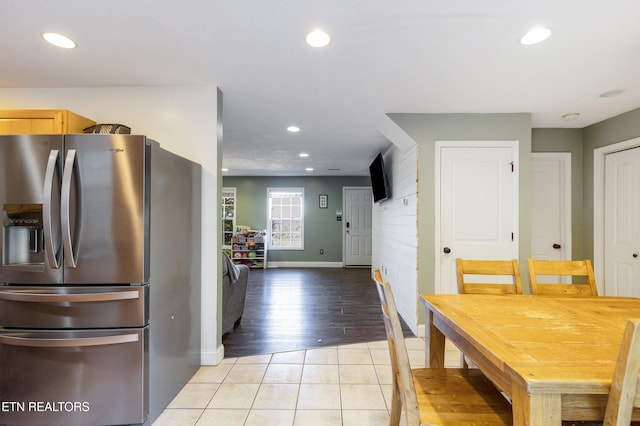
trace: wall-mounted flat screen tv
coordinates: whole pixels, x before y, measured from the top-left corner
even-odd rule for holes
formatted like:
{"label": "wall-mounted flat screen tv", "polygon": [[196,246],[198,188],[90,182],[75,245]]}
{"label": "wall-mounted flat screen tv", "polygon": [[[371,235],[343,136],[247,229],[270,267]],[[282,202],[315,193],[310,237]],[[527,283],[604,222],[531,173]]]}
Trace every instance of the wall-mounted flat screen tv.
{"label": "wall-mounted flat screen tv", "polygon": [[389,182],[387,176],[382,153],[379,153],[370,165],[369,169],[370,173],[372,189],[374,201],[376,203],[383,201],[391,197]]}

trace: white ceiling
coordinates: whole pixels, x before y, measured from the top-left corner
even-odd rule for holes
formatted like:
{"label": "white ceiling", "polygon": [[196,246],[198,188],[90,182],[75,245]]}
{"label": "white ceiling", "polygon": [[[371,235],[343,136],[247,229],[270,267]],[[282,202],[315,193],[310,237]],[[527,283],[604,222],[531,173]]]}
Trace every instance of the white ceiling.
{"label": "white ceiling", "polygon": [[[223,162],[230,175],[366,175],[373,156],[390,145],[378,129],[386,113],[490,113],[531,112],[533,127],[584,127],[640,106],[640,0],[542,0],[525,2],[509,0],[207,0],[120,0],[98,1],[64,0],[0,0],[0,87],[219,86],[224,94],[224,137]],[[56,31],[72,37],[79,45],[75,50],[61,50],[46,44],[40,37],[42,31]],[[519,37],[536,24],[552,29],[552,37],[537,46],[522,46]],[[332,35],[332,43],[324,49],[311,48],[304,43],[305,32],[320,26]],[[617,89],[625,90],[619,97],[600,98],[601,93]],[[580,112],[579,120],[563,122],[562,114]],[[303,128],[299,134],[289,134],[284,128],[293,123]],[[306,160],[298,157],[299,151],[311,154]],[[303,170],[310,166],[316,171],[308,173]]]}

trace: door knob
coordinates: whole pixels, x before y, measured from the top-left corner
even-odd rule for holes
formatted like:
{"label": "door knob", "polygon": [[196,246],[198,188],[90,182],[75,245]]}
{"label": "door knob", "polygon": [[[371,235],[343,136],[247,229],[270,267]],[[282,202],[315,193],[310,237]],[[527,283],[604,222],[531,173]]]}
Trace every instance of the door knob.
{"label": "door knob", "polygon": [[633,256],[635,258],[639,257],[638,256],[638,253],[633,253],[632,257]]}
{"label": "door knob", "polygon": [[553,248],[556,249],[561,249],[561,245],[556,243],[554,245],[553,243]]}
{"label": "door knob", "polygon": [[451,249],[448,247],[444,247],[443,252],[447,254],[451,253]]}

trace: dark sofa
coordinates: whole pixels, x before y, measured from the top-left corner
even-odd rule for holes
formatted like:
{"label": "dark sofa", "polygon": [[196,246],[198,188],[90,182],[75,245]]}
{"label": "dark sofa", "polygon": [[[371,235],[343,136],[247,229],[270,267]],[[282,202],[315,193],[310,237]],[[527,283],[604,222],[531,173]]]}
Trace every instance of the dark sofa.
{"label": "dark sofa", "polygon": [[243,314],[246,294],[249,271],[249,267],[245,265],[237,265],[233,263],[227,254],[222,252],[222,287],[223,285],[222,295],[223,299],[222,304],[222,334],[233,331],[234,326],[239,324]]}

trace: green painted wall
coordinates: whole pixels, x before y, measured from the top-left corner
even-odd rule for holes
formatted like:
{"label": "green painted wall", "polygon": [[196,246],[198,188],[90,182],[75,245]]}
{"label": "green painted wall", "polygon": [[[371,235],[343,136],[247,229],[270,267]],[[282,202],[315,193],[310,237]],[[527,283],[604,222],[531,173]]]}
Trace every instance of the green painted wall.
{"label": "green painted wall", "polygon": [[[274,187],[303,187],[305,195],[305,213],[304,250],[272,250],[268,252],[268,262],[343,262],[342,222],[336,221],[336,210],[343,210],[342,192],[344,187],[370,187],[370,178],[366,176],[344,177],[287,177],[251,176],[249,177],[223,177],[223,187],[236,187],[236,224],[249,226],[255,229],[265,229],[267,218],[267,188]],[[328,194],[328,208],[320,210],[318,201],[320,194]],[[324,254],[320,255],[320,249],[324,249]]]}
{"label": "green painted wall", "polygon": [[[439,256],[435,251],[435,159],[435,141],[506,140],[519,140],[520,169],[519,173],[520,179],[519,221],[520,259],[526,259],[530,252],[530,200],[528,196],[531,185],[530,153],[531,149],[531,117],[529,113],[516,113],[512,114],[387,114],[391,119],[419,144],[418,174],[418,242],[418,293],[433,293],[435,288],[435,263]],[[424,324],[424,309],[417,305],[419,322]]]}
{"label": "green painted wall", "polygon": [[583,207],[584,189],[584,182],[583,159],[584,155],[583,138],[583,129],[564,129],[555,128],[551,129],[532,129],[532,152],[567,152],[571,153],[571,180],[572,190],[571,194],[572,232],[572,259],[592,258],[585,249],[584,244],[584,211]]}

